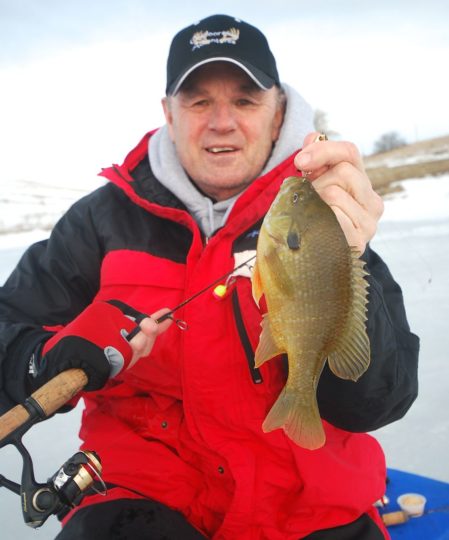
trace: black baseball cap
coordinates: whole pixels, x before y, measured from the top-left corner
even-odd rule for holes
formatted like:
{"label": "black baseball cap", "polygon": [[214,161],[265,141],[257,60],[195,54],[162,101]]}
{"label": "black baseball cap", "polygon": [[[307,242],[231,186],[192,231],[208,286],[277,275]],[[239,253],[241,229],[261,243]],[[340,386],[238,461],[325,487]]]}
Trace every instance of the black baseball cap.
{"label": "black baseball cap", "polygon": [[217,61],[227,61],[239,66],[260,87],[266,91],[274,85],[280,86],[280,82],[275,59],[270,49],[266,38],[262,32],[255,27],[239,19],[226,15],[213,15],[193,24],[177,33],[172,41],[167,62],[167,81],[166,92],[168,96],[176,94],[187,77],[197,68],[207,63]]}

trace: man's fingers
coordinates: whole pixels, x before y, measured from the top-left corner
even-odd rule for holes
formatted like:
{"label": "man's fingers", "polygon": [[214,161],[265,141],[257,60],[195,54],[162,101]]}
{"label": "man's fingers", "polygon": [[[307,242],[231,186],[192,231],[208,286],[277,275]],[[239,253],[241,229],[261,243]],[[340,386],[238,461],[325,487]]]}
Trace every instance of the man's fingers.
{"label": "man's fingers", "polygon": [[313,186],[319,193],[325,190],[328,192],[327,199],[332,196],[337,197],[340,195],[338,188],[340,188],[348,194],[372,216],[379,219],[383,212],[383,202],[380,196],[375,192],[369,179],[366,174],[361,172],[348,163],[343,162],[330,169],[313,181]]}
{"label": "man's fingers", "polygon": [[158,336],[169,328],[173,321],[169,318],[160,323],[155,322],[157,319],[170,311],[168,308],[164,308],[157,311],[150,316],[142,320],[139,325],[141,331],[138,333],[131,339],[130,344],[133,350],[133,358],[129,367],[133,366],[139,358],[146,356],[150,353]]}
{"label": "man's fingers", "polygon": [[[172,317],[167,319],[163,321],[160,323],[156,323],[157,329],[157,335],[158,335],[164,332],[169,328],[173,321]],[[151,318],[154,322],[164,315],[172,311],[168,308],[163,308],[151,314]]]}
{"label": "man's fingers", "polygon": [[364,252],[367,243],[374,235],[376,231],[378,219],[369,212],[362,206],[349,194],[344,189],[334,185],[317,191],[320,196],[331,208],[334,212],[344,233],[349,245],[358,249],[360,253]]}
{"label": "man's fingers", "polygon": [[[310,142],[296,155],[294,163],[297,168],[302,171],[310,174],[314,174],[321,169],[326,168],[330,168],[341,162],[346,162],[351,164],[359,170],[364,172],[364,168],[363,161],[356,146],[353,143],[340,141],[319,141],[317,142]],[[314,140],[318,134],[314,133],[307,136],[305,141]]]}
{"label": "man's fingers", "polygon": [[295,156],[295,165],[312,182],[315,189],[321,197],[334,211],[349,244],[362,252],[375,233],[378,221],[383,212],[383,203],[381,198],[373,189],[370,181],[365,171],[362,158],[356,146],[350,142],[318,140],[319,133],[315,132],[310,134],[305,138],[303,150]]}

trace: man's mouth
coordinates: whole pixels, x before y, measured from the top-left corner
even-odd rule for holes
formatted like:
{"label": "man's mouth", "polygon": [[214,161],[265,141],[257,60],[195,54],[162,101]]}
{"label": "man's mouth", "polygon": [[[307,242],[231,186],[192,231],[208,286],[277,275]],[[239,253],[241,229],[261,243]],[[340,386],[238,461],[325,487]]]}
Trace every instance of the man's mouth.
{"label": "man's mouth", "polygon": [[232,147],[225,146],[221,147],[216,146],[214,147],[209,147],[205,149],[210,153],[216,154],[233,152],[237,150],[236,148]]}

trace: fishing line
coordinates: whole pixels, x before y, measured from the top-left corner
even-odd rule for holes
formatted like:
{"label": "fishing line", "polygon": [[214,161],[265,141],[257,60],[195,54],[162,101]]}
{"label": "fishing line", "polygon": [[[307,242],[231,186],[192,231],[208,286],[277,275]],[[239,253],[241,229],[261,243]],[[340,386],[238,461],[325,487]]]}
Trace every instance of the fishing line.
{"label": "fishing line", "polygon": [[[176,325],[182,330],[187,330],[188,326],[186,322],[181,319],[174,319],[172,314],[186,305],[215,285],[230,277],[237,270],[245,266],[251,267],[247,264],[256,258],[255,254],[243,262],[210,283],[205,287],[183,301],[171,310],[154,321],[159,324],[168,319],[173,319]],[[137,433],[139,428],[128,426],[131,432],[129,433],[124,433],[115,439],[115,443],[129,437],[131,433]],[[140,325],[138,326],[126,336],[128,342],[141,331]]]}
{"label": "fishing line", "polygon": [[[249,263],[256,258],[256,253],[243,262],[210,283],[205,287],[183,301],[168,312],[157,319],[156,318],[156,323],[161,323],[166,320],[171,318],[180,329],[185,330],[189,329],[186,322],[180,319],[173,319],[173,314],[182,307],[183,307],[215,285],[230,277],[237,270],[246,266],[250,269]],[[130,433],[137,433],[138,428],[129,426],[130,432],[128,433],[124,433],[114,440],[117,442],[130,436]],[[129,341],[142,330],[138,325],[133,331],[129,333],[126,339]]]}

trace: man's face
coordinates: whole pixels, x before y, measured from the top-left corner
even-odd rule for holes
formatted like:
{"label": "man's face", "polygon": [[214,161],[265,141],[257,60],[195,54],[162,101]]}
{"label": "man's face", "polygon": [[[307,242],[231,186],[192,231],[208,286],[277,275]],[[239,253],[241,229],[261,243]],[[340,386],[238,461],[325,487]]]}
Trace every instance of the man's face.
{"label": "man's face", "polygon": [[280,102],[276,88],[263,91],[238,67],[226,62],[214,62],[198,68],[185,82],[176,96],[171,96],[163,100],[164,111],[171,139],[175,144],[178,156],[184,169],[201,191],[216,200],[224,200],[240,192],[260,174],[271,152],[273,143],[277,140],[283,118],[283,108]]}

